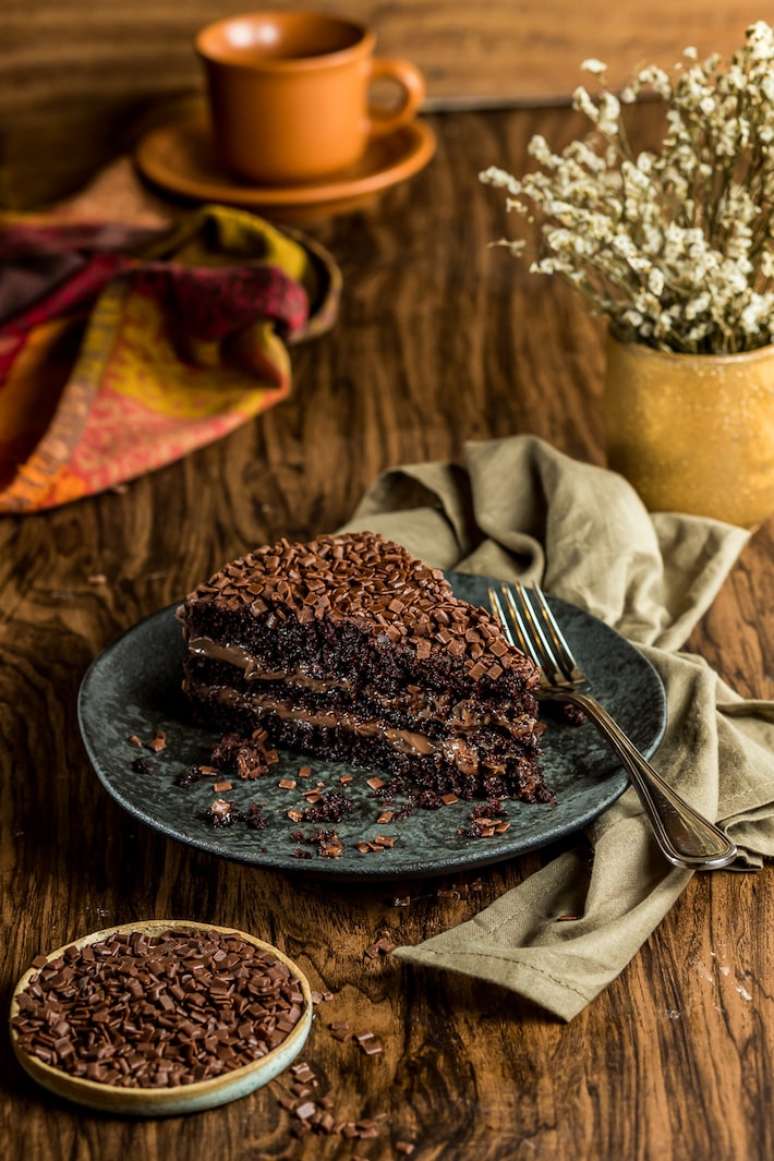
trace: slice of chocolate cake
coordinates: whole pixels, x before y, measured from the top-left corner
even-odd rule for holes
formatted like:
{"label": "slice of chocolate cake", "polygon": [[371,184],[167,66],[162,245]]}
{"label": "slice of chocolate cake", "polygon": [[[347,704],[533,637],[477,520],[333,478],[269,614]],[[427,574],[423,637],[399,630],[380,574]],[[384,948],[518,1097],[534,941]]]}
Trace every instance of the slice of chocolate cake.
{"label": "slice of chocolate cake", "polygon": [[244,731],[266,730],[270,744],[387,770],[432,790],[464,797],[512,795],[534,803],[553,800],[538,771],[537,674],[532,662],[507,643],[496,621],[484,610],[456,598],[442,572],[419,561],[400,546],[370,532],[321,537],[307,544],[281,541],[229,564],[189,596],[178,612],[187,645],[184,686],[198,713],[214,727]]}

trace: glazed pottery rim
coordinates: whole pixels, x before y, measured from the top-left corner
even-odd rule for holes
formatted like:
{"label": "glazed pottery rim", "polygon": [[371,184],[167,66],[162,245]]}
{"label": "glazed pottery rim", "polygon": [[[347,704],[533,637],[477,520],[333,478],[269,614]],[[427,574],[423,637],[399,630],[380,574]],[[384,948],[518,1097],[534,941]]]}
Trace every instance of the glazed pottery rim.
{"label": "glazed pottery rim", "polygon": [[[315,71],[337,67],[371,55],[375,47],[375,36],[363,25],[354,20],[311,9],[288,10],[266,9],[227,16],[207,25],[196,33],[194,43],[197,54],[206,63],[251,74],[289,73]],[[207,41],[229,26],[241,21],[281,19],[289,16],[322,19],[330,24],[348,28],[358,36],[352,44],[320,54],[285,58],[269,57],[256,57],[250,60],[241,60],[229,57],[219,50],[207,46]]]}
{"label": "glazed pottery rim", "polygon": [[75,1091],[93,1094],[92,1108],[109,1096],[120,1098],[123,1105],[146,1104],[150,1098],[158,1105],[177,1103],[182,1099],[193,1099],[213,1093],[265,1067],[299,1038],[306,1037],[313,1006],[309,981],[297,964],[278,948],[240,929],[192,920],[171,919],[135,920],[135,921],[102,929],[70,941],[46,955],[47,963],[57,958],[69,947],[84,947],[108,938],[113,934],[138,931],[160,933],[166,930],[197,929],[236,936],[270,954],[285,964],[300,985],[304,1000],[304,1011],[297,1024],[282,1042],[265,1055],[216,1077],[163,1089],[143,1087],[130,1088],[98,1082],[79,1077],[36,1058],[21,1046],[18,1035],[11,1022],[18,1012],[18,997],[41,968],[29,967],[21,976],[12,992],[9,1013],[9,1027],[13,1051],[20,1065],[35,1079],[45,1077],[60,1084],[65,1083]]}
{"label": "glazed pottery rim", "polygon": [[753,362],[774,356],[774,343],[770,343],[758,348],[747,351],[732,353],[701,353],[665,351],[637,341],[627,341],[620,339],[608,330],[607,344],[626,351],[636,358],[660,358],[666,361],[684,363],[691,361],[698,363],[719,365],[728,364],[740,364]]}

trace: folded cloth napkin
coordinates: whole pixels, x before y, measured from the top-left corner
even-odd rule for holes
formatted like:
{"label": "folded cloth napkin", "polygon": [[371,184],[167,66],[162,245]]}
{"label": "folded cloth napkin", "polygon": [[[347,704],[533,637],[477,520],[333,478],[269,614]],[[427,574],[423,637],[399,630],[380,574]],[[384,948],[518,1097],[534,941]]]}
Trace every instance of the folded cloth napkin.
{"label": "folded cloth napkin", "polygon": [[143,474],[220,437],[289,394],[291,379],[286,345],[323,332],[334,322],[341,275],[329,254],[315,243],[276,229],[250,213],[215,206],[202,208],[168,229],[4,217],[0,227],[0,512],[26,512],[52,507]]}
{"label": "folded cloth napkin", "polygon": [[[364,498],[347,528],[380,530],[435,566],[509,579],[522,577],[598,616],[640,646],[662,675],[668,695],[668,727],[654,764],[699,811],[723,823],[742,850],[742,860],[753,869],[774,851],[774,703],[742,700],[698,657],[677,651],[709,606],[750,534],[714,520],[669,513],[648,514],[629,483],[614,473],[567,458],[536,438],[526,436],[466,445],[462,467],[439,463],[396,468],[384,474]],[[404,960],[492,981],[527,997],[565,1019],[573,1018],[624,968],[685,888],[691,873],[671,867],[658,851],[635,792],[631,789],[589,828],[594,863],[576,852],[564,853],[468,922],[396,954]]]}

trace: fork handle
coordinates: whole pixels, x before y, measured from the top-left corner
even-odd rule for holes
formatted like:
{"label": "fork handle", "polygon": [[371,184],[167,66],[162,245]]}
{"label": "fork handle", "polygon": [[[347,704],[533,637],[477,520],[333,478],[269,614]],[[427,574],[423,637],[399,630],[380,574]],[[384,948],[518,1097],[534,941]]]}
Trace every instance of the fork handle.
{"label": "fork handle", "polygon": [[626,769],[652,825],[658,845],[666,858],[676,866],[691,869],[717,869],[730,865],[738,855],[736,846],[723,831],[701,815],[673,790],[639,752],[623,731],[595,698],[581,692],[551,690],[552,699],[568,702],[582,709],[618,755]]}

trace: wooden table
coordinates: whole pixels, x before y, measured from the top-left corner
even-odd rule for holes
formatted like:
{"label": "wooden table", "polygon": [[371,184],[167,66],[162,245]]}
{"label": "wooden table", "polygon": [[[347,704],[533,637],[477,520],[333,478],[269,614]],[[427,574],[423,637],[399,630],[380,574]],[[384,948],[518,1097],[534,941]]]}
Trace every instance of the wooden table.
{"label": "wooden table", "polygon": [[[570,113],[541,111],[439,117],[440,155],[425,175],[386,197],[377,209],[317,229],[341,260],[347,288],[337,331],[296,354],[294,398],[215,445],[131,485],[124,495],[106,494],[47,514],[0,522],[0,742],[6,774],[2,799],[2,969],[5,992],[36,953],[103,926],[143,917],[185,917],[242,927],[274,941],[302,964],[316,987],[332,991],[305,1054],[344,1115],[387,1117],[381,1139],[354,1144],[316,1137],[297,1142],[271,1088],[226,1108],[189,1118],[142,1124],[87,1115],[47,1097],[20,1074],[2,1037],[3,1157],[23,1159],[215,1159],[393,1157],[390,1140],[416,1140],[415,1158],[472,1161],[665,1158],[761,1161],[774,1157],[772,1046],[774,1042],[774,908],[771,873],[696,877],[672,912],[622,976],[569,1027],[494,987],[363,958],[378,929],[386,926],[400,942],[416,942],[466,919],[556,854],[545,851],[484,873],[482,894],[458,899],[437,892],[472,879],[360,889],[332,888],[223,862],[166,840],[133,822],[101,790],[84,757],[76,726],[76,691],[85,668],[98,650],[145,614],[172,601],[227,559],[281,534],[304,538],[343,523],[368,483],[386,465],[455,455],[465,440],[531,430],[577,457],[604,463],[598,399],[602,367],[600,329],[562,288],[530,277],[501,251],[486,248],[506,228],[500,199],[475,181],[476,172],[493,161],[521,166],[530,133],[566,140],[577,127]],[[772,638],[771,527],[759,531],[690,643],[744,694],[767,695],[765,657]],[[373,1059],[333,1039],[323,1025],[342,1019],[382,1035],[386,1053]],[[412,905],[396,908],[391,900],[408,894]]]}

